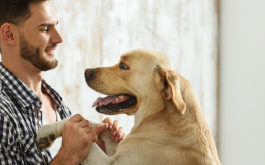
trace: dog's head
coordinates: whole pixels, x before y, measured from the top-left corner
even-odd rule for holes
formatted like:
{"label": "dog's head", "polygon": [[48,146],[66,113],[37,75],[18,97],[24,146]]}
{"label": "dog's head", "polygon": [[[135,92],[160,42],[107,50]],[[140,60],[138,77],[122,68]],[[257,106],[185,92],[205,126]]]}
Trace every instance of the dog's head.
{"label": "dog's head", "polygon": [[[102,98],[98,98],[92,106],[96,106],[96,110],[101,113],[110,114],[119,114],[124,113],[130,115],[135,114],[141,105],[152,105],[154,106],[164,104],[164,100],[171,102],[176,108],[181,115],[185,112],[186,106],[182,98],[181,91],[181,87],[179,81],[180,76],[176,73],[170,70],[170,63],[168,57],[165,55],[160,53],[144,50],[133,50],[122,55],[119,62],[115,65],[110,67],[101,67],[85,70],[85,78],[88,86],[98,92],[109,96]],[[145,107],[149,109],[153,107]]]}

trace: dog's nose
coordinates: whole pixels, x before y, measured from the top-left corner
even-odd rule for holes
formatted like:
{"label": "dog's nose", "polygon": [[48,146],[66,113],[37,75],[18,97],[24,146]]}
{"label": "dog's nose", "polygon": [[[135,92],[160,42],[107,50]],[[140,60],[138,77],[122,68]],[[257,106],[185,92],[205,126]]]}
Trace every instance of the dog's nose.
{"label": "dog's nose", "polygon": [[85,77],[86,81],[89,81],[93,78],[94,74],[94,70],[92,69],[86,69],[85,72]]}

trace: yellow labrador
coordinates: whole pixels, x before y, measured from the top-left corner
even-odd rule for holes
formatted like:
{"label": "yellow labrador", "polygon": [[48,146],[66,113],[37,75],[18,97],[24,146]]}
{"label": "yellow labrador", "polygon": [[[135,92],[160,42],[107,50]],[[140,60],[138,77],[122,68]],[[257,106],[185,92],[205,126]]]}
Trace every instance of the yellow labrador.
{"label": "yellow labrador", "polygon": [[[98,112],[111,115],[116,114],[126,114],[135,116],[135,122],[131,131],[127,136],[120,144],[116,145],[111,141],[109,136],[106,132],[102,137],[106,145],[107,155],[100,150],[93,142],[91,145],[91,149],[84,164],[90,165],[176,165],[220,165],[220,163],[214,141],[199,104],[195,97],[189,81],[170,69],[170,62],[167,56],[160,53],[144,50],[134,50],[122,55],[119,62],[115,65],[111,67],[102,67],[90,69],[86,69],[85,76],[88,86],[100,93],[107,95],[107,97],[97,99],[94,104]],[[55,127],[62,127],[63,123],[51,128],[46,128],[38,139],[39,140],[52,133],[59,137],[60,132],[55,133]]]}

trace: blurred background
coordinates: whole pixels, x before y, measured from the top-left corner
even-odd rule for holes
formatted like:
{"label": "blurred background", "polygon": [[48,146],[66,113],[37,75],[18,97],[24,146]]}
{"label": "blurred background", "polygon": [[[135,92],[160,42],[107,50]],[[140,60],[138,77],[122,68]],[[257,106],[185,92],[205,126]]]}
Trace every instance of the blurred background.
{"label": "blurred background", "polygon": [[[64,100],[74,114],[79,113],[91,120],[100,121],[106,117],[96,112],[92,107],[93,102],[101,95],[90,89],[86,84],[84,78],[84,71],[86,67],[108,66],[116,64],[121,54],[133,49],[142,48],[163,52],[170,57],[174,70],[190,80],[216,141],[218,150],[222,164],[227,165],[265,165],[264,153],[265,143],[265,107],[265,25],[265,1],[261,0],[157,0],[79,0],[72,1],[64,0],[53,0],[59,21],[58,28],[64,40],[57,50],[57,54],[59,61],[59,66],[55,69],[44,74],[46,80],[63,96]],[[110,117],[119,120],[121,126],[125,127],[125,132],[129,133],[134,121],[133,117],[122,115]]]}

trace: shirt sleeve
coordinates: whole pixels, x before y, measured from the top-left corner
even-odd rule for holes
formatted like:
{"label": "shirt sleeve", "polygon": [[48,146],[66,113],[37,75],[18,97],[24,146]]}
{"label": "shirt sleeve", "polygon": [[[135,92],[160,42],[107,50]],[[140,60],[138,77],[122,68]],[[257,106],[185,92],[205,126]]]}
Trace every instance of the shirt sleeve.
{"label": "shirt sleeve", "polygon": [[19,146],[15,145],[17,144],[16,141],[18,134],[17,136],[16,130],[14,124],[10,118],[9,115],[6,114],[4,109],[0,107],[0,143],[1,141],[0,148],[0,164],[3,165],[22,165],[24,164],[21,156],[19,150]]}

